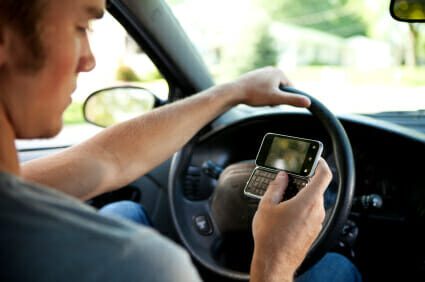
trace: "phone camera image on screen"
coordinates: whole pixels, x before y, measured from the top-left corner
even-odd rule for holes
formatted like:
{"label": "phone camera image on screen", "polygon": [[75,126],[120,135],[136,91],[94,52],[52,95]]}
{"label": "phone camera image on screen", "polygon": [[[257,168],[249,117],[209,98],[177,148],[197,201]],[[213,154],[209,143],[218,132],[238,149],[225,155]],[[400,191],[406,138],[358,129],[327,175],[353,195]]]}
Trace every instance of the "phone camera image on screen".
{"label": "phone camera image on screen", "polygon": [[280,138],[274,137],[265,162],[266,166],[288,171],[295,173],[300,173],[310,146],[310,143],[304,142],[303,141]]}

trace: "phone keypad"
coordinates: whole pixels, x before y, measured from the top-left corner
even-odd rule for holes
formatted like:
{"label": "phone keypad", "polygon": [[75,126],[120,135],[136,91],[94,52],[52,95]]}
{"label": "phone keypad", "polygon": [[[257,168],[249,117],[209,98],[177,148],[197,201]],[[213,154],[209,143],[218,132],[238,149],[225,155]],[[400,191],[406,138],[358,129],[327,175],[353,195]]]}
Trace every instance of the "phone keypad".
{"label": "phone keypad", "polygon": [[[270,183],[276,178],[277,172],[273,172],[256,168],[253,172],[245,188],[245,194],[252,197],[253,196],[257,198],[261,198],[266,191]],[[286,190],[284,195],[283,200],[287,200],[291,198],[297,194],[299,190],[306,186],[307,180],[299,178],[294,177],[288,174],[289,177],[288,182],[288,186]]]}
{"label": "phone keypad", "polygon": [[263,196],[270,182],[274,180],[276,176],[276,173],[258,169],[255,169],[245,189],[246,192],[259,196]]}

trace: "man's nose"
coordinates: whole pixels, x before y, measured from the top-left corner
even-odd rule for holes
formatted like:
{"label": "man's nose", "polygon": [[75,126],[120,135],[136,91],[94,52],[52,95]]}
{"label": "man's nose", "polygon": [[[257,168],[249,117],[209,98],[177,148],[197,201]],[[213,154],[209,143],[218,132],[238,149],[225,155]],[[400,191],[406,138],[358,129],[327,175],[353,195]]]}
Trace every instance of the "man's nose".
{"label": "man's nose", "polygon": [[87,40],[86,44],[87,45],[83,47],[84,51],[81,56],[80,59],[78,70],[80,72],[88,72],[94,69],[96,65],[96,61],[94,56],[91,50],[90,45]]}

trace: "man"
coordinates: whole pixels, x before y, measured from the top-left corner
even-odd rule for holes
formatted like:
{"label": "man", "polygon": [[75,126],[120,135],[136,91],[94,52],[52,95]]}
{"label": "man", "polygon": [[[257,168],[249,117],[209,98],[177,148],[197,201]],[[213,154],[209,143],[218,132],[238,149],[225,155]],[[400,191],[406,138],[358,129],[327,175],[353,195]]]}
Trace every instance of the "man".
{"label": "man", "polygon": [[[280,92],[277,85],[289,83],[281,71],[274,68],[267,68],[246,74],[236,81],[209,89],[195,96],[162,108],[144,116],[107,129],[90,140],[54,156],[32,162],[20,168],[14,143],[16,138],[44,138],[56,135],[62,127],[61,115],[71,101],[70,95],[75,88],[78,74],[93,69],[95,64],[86,33],[90,21],[102,16],[105,6],[104,0],[0,0],[0,230],[0,280],[13,281],[198,281],[199,277],[186,252],[176,245],[149,228],[101,216],[81,201],[123,186],[152,169],[167,159],[182,146],[205,124],[234,105],[243,103],[255,106],[287,104],[306,108],[311,102],[304,97]],[[281,173],[271,185],[260,204],[253,223],[255,248],[251,271],[252,281],[291,281],[297,268],[303,260],[310,246],[320,230],[324,217],[323,194],[332,177],[326,162],[321,160],[310,185],[289,201],[280,204],[287,182],[287,174]]]}

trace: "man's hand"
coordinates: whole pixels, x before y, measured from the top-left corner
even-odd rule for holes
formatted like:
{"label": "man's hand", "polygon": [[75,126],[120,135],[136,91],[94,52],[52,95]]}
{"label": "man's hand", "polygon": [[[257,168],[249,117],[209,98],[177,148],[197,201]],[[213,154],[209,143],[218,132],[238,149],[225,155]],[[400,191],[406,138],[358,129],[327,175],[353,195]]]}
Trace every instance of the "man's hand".
{"label": "man's hand", "polygon": [[245,74],[231,84],[235,87],[238,98],[238,102],[254,106],[277,105],[286,104],[298,107],[308,107],[310,104],[310,100],[305,96],[287,93],[280,90],[279,87],[280,84],[291,86],[292,85],[280,69],[273,67],[267,67],[252,71]]}
{"label": "man's hand", "polygon": [[255,245],[254,255],[251,267],[251,281],[291,281],[296,270],[300,265],[304,259],[310,247],[322,228],[322,223],[325,217],[324,202],[323,195],[331,180],[332,176],[331,172],[325,161],[321,159],[314,175],[309,184],[294,197],[287,201],[281,202],[288,183],[288,177],[286,173],[282,172],[278,174],[276,178],[269,186],[259,205],[253,221],[253,233]]}

